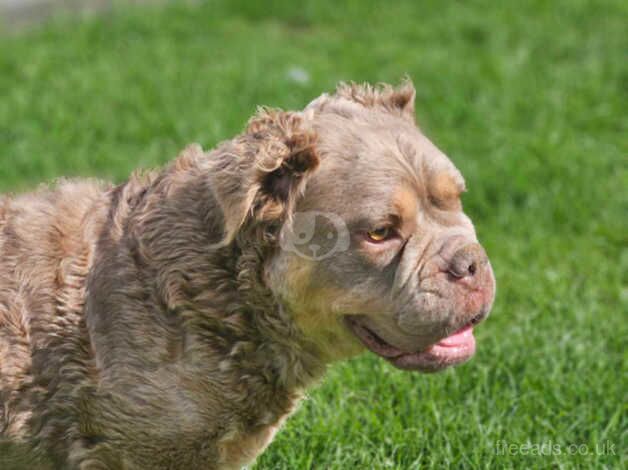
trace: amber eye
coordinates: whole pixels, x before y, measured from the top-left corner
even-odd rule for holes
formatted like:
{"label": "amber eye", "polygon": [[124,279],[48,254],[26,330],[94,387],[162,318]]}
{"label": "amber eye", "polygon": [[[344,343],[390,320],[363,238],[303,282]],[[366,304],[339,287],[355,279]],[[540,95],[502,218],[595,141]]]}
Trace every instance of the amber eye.
{"label": "amber eye", "polygon": [[383,227],[367,232],[367,236],[370,241],[376,242],[380,242],[385,240],[389,238],[393,235],[393,230],[389,227]]}

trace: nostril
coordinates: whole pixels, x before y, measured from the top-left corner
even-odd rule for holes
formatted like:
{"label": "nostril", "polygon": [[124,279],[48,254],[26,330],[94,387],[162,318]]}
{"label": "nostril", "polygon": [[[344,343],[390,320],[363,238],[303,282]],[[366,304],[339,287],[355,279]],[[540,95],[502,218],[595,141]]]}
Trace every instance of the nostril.
{"label": "nostril", "polygon": [[475,275],[477,268],[476,263],[474,262],[472,262],[469,267],[468,270],[471,276]]}
{"label": "nostril", "polygon": [[452,275],[457,278],[463,278],[467,276],[474,276],[477,271],[477,265],[475,261],[471,262],[466,262],[462,263],[462,265],[458,263],[454,263],[449,267],[448,272]]}
{"label": "nostril", "polygon": [[473,325],[476,325],[481,322],[485,315],[484,313],[480,313],[471,319],[470,323]]}

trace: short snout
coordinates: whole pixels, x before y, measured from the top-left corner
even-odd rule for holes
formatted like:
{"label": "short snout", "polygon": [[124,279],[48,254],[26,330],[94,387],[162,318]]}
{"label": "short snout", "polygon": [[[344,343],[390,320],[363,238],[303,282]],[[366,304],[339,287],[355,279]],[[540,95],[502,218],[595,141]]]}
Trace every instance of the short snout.
{"label": "short snout", "polygon": [[[458,364],[469,359],[475,351],[474,327],[486,318],[493,303],[495,292],[495,281],[490,262],[484,248],[473,239],[455,236],[447,238],[439,250],[429,258],[425,268],[417,270],[418,288],[410,294],[410,300],[394,315],[388,317],[381,315],[354,315],[347,318],[347,325],[369,350],[385,358],[395,366],[407,370],[437,371],[446,366]],[[412,289],[412,284],[406,284],[405,288]]]}
{"label": "short snout", "polygon": [[457,249],[449,259],[446,269],[450,286],[454,288],[450,291],[452,298],[459,305],[463,305],[465,314],[470,315],[479,314],[483,318],[488,312],[493,301],[495,290],[495,281],[488,257],[483,247],[477,243],[469,243]]}

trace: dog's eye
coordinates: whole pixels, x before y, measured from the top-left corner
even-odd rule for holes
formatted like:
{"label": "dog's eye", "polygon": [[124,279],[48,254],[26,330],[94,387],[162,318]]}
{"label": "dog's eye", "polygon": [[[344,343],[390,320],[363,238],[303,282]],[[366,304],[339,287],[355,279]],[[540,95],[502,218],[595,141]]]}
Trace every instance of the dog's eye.
{"label": "dog's eye", "polygon": [[367,236],[370,241],[375,242],[379,242],[387,240],[393,236],[393,230],[389,227],[383,227],[367,232]]}

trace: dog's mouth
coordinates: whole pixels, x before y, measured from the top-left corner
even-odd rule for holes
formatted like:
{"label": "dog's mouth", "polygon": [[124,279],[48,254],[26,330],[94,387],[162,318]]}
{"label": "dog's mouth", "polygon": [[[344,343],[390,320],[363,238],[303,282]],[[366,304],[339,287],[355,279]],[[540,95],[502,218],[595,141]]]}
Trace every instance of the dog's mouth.
{"label": "dog's mouth", "polygon": [[415,370],[425,372],[435,372],[447,367],[463,363],[472,357],[475,352],[476,346],[472,328],[481,321],[486,315],[478,314],[467,323],[452,334],[442,339],[419,352],[408,352],[391,345],[362,323],[359,316],[346,316],[345,321],[350,330],[354,333],[367,349],[390,362],[395,367],[406,370]]}

